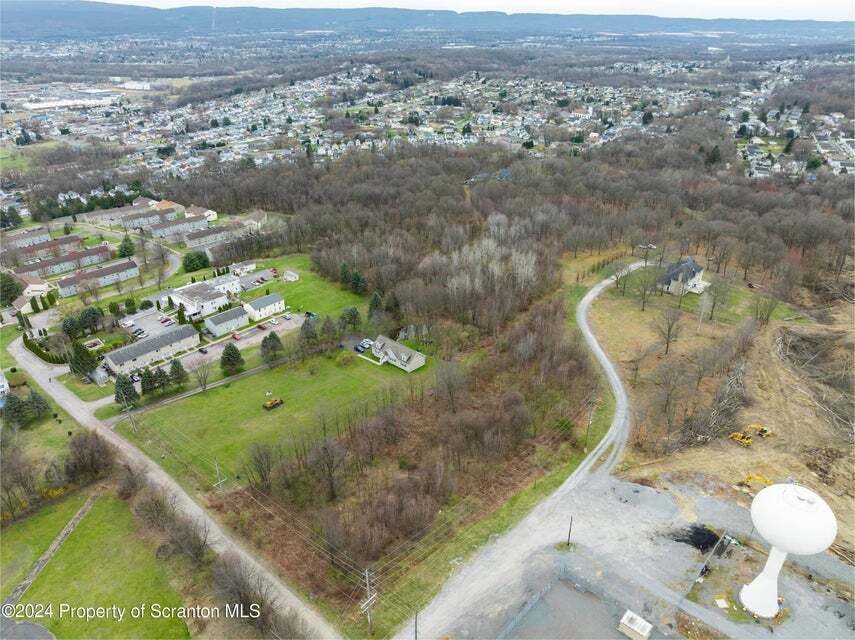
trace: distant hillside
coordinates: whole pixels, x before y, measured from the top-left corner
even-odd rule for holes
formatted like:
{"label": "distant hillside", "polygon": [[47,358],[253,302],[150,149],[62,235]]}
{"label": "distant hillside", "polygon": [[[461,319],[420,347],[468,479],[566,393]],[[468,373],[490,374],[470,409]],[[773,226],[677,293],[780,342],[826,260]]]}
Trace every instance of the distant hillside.
{"label": "distant hillside", "polygon": [[340,32],[367,32],[379,30],[428,29],[450,32],[474,32],[516,34],[578,34],[602,32],[632,33],[705,31],[842,39],[851,38],[854,23],[805,21],[707,20],[624,15],[620,16],[530,14],[509,15],[497,12],[458,13],[445,11],[370,8],[362,9],[288,9],[185,7],[165,10],[138,6],[117,5],[79,0],[0,0],[0,37],[19,40],[45,40],[124,35],[152,35],[171,36],[303,30],[334,30]]}

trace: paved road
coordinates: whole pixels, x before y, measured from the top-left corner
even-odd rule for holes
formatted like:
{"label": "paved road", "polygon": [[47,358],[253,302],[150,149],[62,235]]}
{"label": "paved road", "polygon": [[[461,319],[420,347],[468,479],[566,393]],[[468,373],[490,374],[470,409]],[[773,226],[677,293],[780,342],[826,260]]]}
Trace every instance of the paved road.
{"label": "paved road", "polygon": [[[450,578],[436,597],[419,615],[419,633],[425,637],[433,638],[449,636],[454,637],[461,618],[483,611],[493,594],[512,592],[514,583],[522,584],[529,560],[546,546],[552,545],[566,535],[566,527],[575,508],[571,497],[578,486],[592,476],[592,470],[603,453],[611,446],[608,458],[596,470],[597,475],[607,475],[618,461],[629,433],[628,398],[616,368],[597,341],[590,327],[587,316],[593,301],[613,282],[609,278],[593,286],[577,306],[576,318],[583,337],[603,370],[616,400],[616,409],[609,431],[585,459],[554,493],[536,507],[516,526],[487,546],[483,547]],[[414,626],[412,620],[395,636],[399,638],[414,638]],[[628,271],[643,267],[642,261],[628,266]],[[523,585],[519,596],[525,598],[526,589]]]}
{"label": "paved road", "polygon": [[184,513],[206,524],[209,530],[209,541],[213,550],[218,553],[234,553],[240,557],[269,583],[280,605],[289,607],[302,616],[311,637],[322,638],[336,638],[340,636],[315,609],[306,603],[266,566],[236,540],[168,474],[132,444],[125,440],[92,414],[89,403],[84,402],[55,379],[55,368],[43,362],[24,347],[22,339],[18,338],[9,345],[8,351],[21,367],[59,404],[82,426],[98,433],[114,446],[125,460],[145,471],[150,482],[176,498],[178,505]]}

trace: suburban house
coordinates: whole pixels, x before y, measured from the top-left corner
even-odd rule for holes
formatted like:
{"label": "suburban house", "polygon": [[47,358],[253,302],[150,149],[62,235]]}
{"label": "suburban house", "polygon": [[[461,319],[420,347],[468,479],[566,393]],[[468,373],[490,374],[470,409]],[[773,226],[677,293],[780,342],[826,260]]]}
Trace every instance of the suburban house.
{"label": "suburban house", "polygon": [[279,293],[273,293],[258,298],[243,304],[252,321],[257,321],[270,316],[284,311],[284,299]]}
{"label": "suburban house", "polygon": [[20,265],[28,262],[56,257],[80,250],[82,238],[75,235],[68,235],[52,240],[36,243],[12,250],[3,248],[3,264],[14,265]]}
{"label": "suburban house", "polygon": [[111,256],[111,252],[108,246],[98,245],[92,248],[73,252],[54,258],[33,262],[14,269],[15,275],[36,275],[40,277],[45,277],[107,261]]}
{"label": "suburban house", "polygon": [[115,263],[87,271],[82,271],[63,279],[58,282],[59,296],[64,297],[75,295],[89,283],[96,288],[107,286],[116,282],[127,280],[139,276],[139,269],[136,263],[131,259],[126,259]]}
{"label": "suburban house", "polygon": [[156,336],[150,337],[117,349],[107,354],[104,361],[107,367],[116,374],[127,374],[156,362],[167,359],[180,352],[191,349],[198,345],[200,340],[198,333],[192,325],[178,325]]}
{"label": "suburban house", "polygon": [[208,222],[204,217],[198,216],[194,216],[170,221],[166,221],[152,226],[151,229],[152,236],[158,238],[179,238],[190,232],[208,228]]}
{"label": "suburban house", "polygon": [[51,237],[47,228],[39,226],[13,233],[5,234],[3,240],[4,250],[9,250],[18,249],[51,240]]}
{"label": "suburban house", "polygon": [[658,284],[660,289],[671,294],[692,293],[701,294],[709,284],[702,279],[704,269],[691,257],[686,257],[668,266],[663,276],[659,279]]}
{"label": "suburban house", "polygon": [[229,268],[231,273],[235,274],[237,276],[243,276],[248,274],[256,270],[256,262],[252,260],[248,260],[238,263],[231,264]]}
{"label": "suburban house", "polygon": [[383,364],[387,362],[407,372],[411,372],[419,368],[425,364],[426,360],[423,354],[393,340],[385,336],[381,335],[376,338],[371,348],[373,355]]}
{"label": "suburban house", "polygon": [[246,311],[243,307],[236,307],[220,313],[210,316],[205,319],[205,327],[211,334],[217,337],[233,332],[245,326],[249,323],[248,315]]}

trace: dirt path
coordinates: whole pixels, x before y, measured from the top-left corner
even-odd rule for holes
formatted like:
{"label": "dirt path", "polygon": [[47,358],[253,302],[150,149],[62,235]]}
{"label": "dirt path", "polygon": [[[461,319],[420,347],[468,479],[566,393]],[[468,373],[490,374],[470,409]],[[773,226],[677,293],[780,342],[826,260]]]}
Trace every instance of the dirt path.
{"label": "dirt path", "polygon": [[[616,401],[615,413],[609,430],[587,457],[553,494],[542,502],[511,530],[481,549],[448,580],[438,595],[419,615],[419,633],[432,638],[451,635],[462,615],[478,612],[494,594],[501,594],[505,604],[525,595],[524,575],[531,557],[544,547],[553,544],[566,536],[566,528],[578,505],[573,505],[572,495],[583,482],[593,476],[606,477],[619,459],[629,433],[629,400],[614,364],[610,361],[591,330],[588,319],[591,304],[613,282],[609,278],[592,287],[576,307],[576,318],[580,331],[605,375]],[[412,620],[397,633],[397,638],[412,638],[415,634]],[[597,466],[598,460],[611,447],[606,461]],[[628,266],[628,271],[643,267],[642,261]]]}
{"label": "dirt path", "polygon": [[16,604],[33,582],[47,564],[53,557],[62,545],[75,529],[84,516],[89,512],[97,499],[97,495],[92,495],[69,521],[59,534],[55,538],[47,549],[37,561],[22,581],[18,584],[10,595],[2,604]]}
{"label": "dirt path", "polygon": [[309,636],[315,638],[336,638],[340,635],[319,613],[286,585],[276,574],[232,536],[166,472],[142,452],[115,432],[91,413],[89,404],[84,402],[54,378],[53,367],[44,363],[24,347],[22,339],[18,338],[9,345],[8,351],[17,362],[59,404],[82,426],[96,432],[113,445],[125,460],[143,470],[151,483],[166,493],[174,496],[180,509],[187,515],[203,523],[209,529],[209,542],[212,549],[219,554],[233,553],[239,557],[269,584],[279,606],[292,609],[303,619]]}

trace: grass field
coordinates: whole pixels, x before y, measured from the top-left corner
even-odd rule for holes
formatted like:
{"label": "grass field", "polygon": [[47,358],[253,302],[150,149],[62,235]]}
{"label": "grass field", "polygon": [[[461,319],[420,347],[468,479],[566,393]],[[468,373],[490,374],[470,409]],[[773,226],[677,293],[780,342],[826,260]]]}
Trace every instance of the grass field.
{"label": "grass field", "polygon": [[47,549],[52,541],[84,503],[87,494],[80,492],[56,501],[43,507],[35,513],[3,528],[1,532],[2,540],[0,547],[0,600],[4,600],[25,576],[35,562]]}
{"label": "grass field", "polygon": [[[311,258],[303,253],[276,259],[258,262],[258,269],[274,267],[278,269],[280,277],[277,281],[250,291],[241,297],[245,300],[251,300],[264,295],[267,288],[272,293],[281,293],[287,305],[291,306],[293,311],[311,311],[323,317],[327,315],[337,318],[346,307],[357,306],[364,317],[367,307],[367,301],[364,297],[342,288],[337,284],[325,279],[312,270]],[[297,282],[289,283],[281,280],[281,276],[287,269],[296,272],[300,278]]]}
{"label": "grass field", "polygon": [[7,351],[8,345],[22,334],[17,327],[17,325],[5,325],[0,328],[0,368],[6,369],[15,365],[15,361]]}
{"label": "grass field", "polygon": [[78,375],[70,372],[57,378],[65,387],[74,393],[82,400],[87,401],[91,401],[114,395],[114,385],[111,381],[101,387],[93,383],[88,384],[84,384]]}
{"label": "grass field", "polygon": [[[25,399],[28,395],[30,387],[34,389],[50,404],[52,414],[33,424],[10,435],[8,443],[20,446],[28,457],[34,462],[44,465],[67,451],[68,431],[74,431],[80,427],[73,418],[55,402],[49,394],[24,373],[19,371],[14,376],[24,381],[26,386],[17,388],[15,392]],[[55,412],[56,418],[52,417]]]}
{"label": "grass field", "polygon": [[[317,357],[296,365],[277,367],[152,410],[136,419],[136,430],[125,420],[116,427],[119,432],[140,447],[177,479],[188,484],[200,474],[206,481],[215,475],[214,463],[233,474],[238,472],[251,444],[257,442],[281,444],[288,455],[296,444],[317,439],[321,435],[319,420],[321,414],[332,417],[371,400],[389,386],[407,384],[408,374],[389,365],[376,366],[357,358],[350,365],[340,365],[334,358]],[[271,397],[283,399],[285,405],[271,411],[262,409],[269,390]],[[414,379],[430,376],[431,359],[424,368],[408,375]]]}
{"label": "grass field", "polygon": [[[138,535],[133,517],[125,502],[110,496],[101,496],[21,599],[22,603],[53,603],[56,612],[60,603],[83,606],[119,606],[128,609],[145,603],[176,607],[183,605],[183,599],[171,585],[166,565],[156,558],[154,548]],[[135,619],[126,614],[122,622],[108,619],[84,620],[57,617],[37,620],[58,638],[186,638],[190,635],[183,619],[157,619],[147,616]]]}

